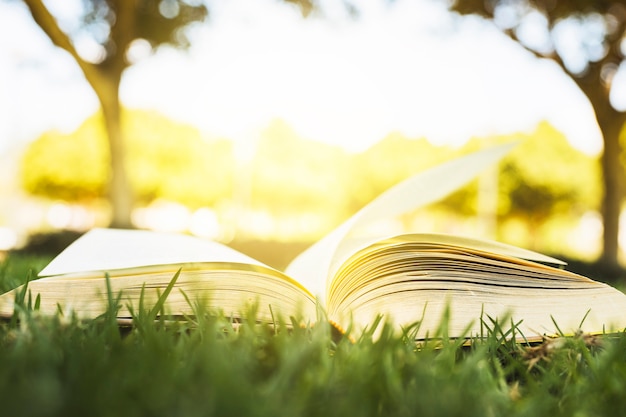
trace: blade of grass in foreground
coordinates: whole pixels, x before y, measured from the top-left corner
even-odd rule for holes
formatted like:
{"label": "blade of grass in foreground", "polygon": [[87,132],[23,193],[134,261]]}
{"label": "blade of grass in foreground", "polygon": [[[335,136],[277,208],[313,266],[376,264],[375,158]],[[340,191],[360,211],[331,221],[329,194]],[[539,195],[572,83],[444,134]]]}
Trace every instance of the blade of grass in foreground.
{"label": "blade of grass in foreground", "polygon": [[145,331],[148,326],[154,325],[159,316],[161,322],[164,320],[166,315],[165,306],[167,299],[175,285],[181,273],[182,269],[178,269],[162,293],[159,293],[156,301],[152,307],[148,310],[145,304],[145,283],[142,287],[138,303],[138,310],[136,310],[132,304],[127,305],[133,319],[133,325],[137,327],[140,331]]}

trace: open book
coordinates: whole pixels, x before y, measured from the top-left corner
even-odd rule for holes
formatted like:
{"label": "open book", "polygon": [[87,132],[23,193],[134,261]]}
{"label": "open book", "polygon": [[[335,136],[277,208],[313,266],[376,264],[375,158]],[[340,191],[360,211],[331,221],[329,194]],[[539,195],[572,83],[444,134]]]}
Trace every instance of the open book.
{"label": "open book", "polygon": [[[434,201],[459,187],[507,152],[510,146],[499,146],[454,160],[411,178],[386,192],[330,234],[297,257],[283,273],[221,244],[190,236],[134,230],[94,229],[82,236],[54,259],[28,287],[33,297],[40,295],[40,311],[51,314],[61,311],[86,318],[96,317],[107,309],[107,273],[112,294],[122,293],[118,320],[129,320],[141,297],[148,308],[180,271],[165,306],[168,315],[183,316],[193,314],[191,302],[199,301],[230,316],[238,316],[249,302],[258,304],[258,320],[271,323],[278,317],[296,316],[312,323],[318,319],[318,306],[322,306],[329,320],[342,326],[367,327],[381,314],[400,326],[421,322],[416,339],[426,338],[438,328],[445,311],[449,309],[448,335],[452,337],[474,337],[485,333],[482,322],[498,319],[505,329],[515,322],[521,335],[530,340],[557,333],[558,328],[569,334],[579,330],[592,333],[620,331],[626,328],[626,295],[609,286],[566,271],[559,260],[509,245],[471,238],[437,234],[371,235],[366,232],[368,224]],[[11,316],[14,311],[14,299],[19,288],[0,296],[0,316]]]}

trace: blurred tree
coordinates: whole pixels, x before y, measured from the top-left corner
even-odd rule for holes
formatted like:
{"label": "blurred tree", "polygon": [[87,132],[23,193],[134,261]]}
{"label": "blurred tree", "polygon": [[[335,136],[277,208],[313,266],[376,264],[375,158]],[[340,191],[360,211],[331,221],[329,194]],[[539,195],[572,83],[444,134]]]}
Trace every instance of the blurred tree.
{"label": "blurred tree", "polygon": [[[359,209],[388,188],[414,174],[455,156],[484,148],[485,143],[520,141],[522,143],[501,163],[501,173],[497,176],[499,195],[497,207],[490,207],[503,224],[524,224],[524,230],[532,233],[554,220],[574,221],[584,213],[597,209],[599,198],[599,166],[596,159],[573,149],[564,136],[548,123],[540,123],[533,132],[471,140],[460,149],[434,145],[424,139],[410,139],[400,134],[392,134],[362,153],[351,155],[340,148],[302,139],[283,121],[275,121],[262,134],[256,146],[255,158],[246,162],[250,182],[245,205],[277,217],[312,212],[320,216],[325,227],[335,225]],[[237,172],[245,168],[236,164],[232,141],[224,139],[206,139],[194,127],[172,121],[154,112],[125,110],[123,119],[128,141],[129,178],[140,201],[147,205],[158,199],[181,203],[193,209],[206,206],[217,208],[232,200]],[[107,179],[106,136],[101,113],[88,118],[76,131],[69,134],[48,132],[29,145],[22,159],[21,176],[24,189],[35,195],[90,205],[105,197]],[[477,181],[430,207],[443,214],[447,220],[475,216],[478,191]],[[534,243],[531,236],[516,236],[517,244],[536,245],[535,249],[544,250],[545,238],[541,235]],[[329,230],[319,230],[320,236]],[[507,242],[510,237],[500,234]]]}
{"label": "blurred tree", "polygon": [[412,139],[396,132],[388,135],[368,149],[352,158],[350,184],[346,191],[348,195],[349,212],[354,213],[387,189],[416,173],[427,169],[445,161],[451,157],[452,151],[449,147],[439,147],[432,144],[425,138],[417,139]]}
{"label": "blurred tree", "polygon": [[602,210],[604,226],[602,261],[610,266],[618,267],[618,242],[619,220],[624,192],[624,171],[621,164],[622,146],[620,142],[620,133],[626,121],[626,112],[616,109],[611,102],[612,81],[625,56],[624,41],[626,34],[626,0],[580,0],[572,1],[536,0],[452,0],[450,8],[461,14],[476,14],[492,20],[504,33],[540,58],[550,59],[559,64],[566,73],[573,79],[589,100],[595,111],[596,117],[604,138],[604,149],[602,157],[603,184],[604,188]]}
{"label": "blurred tree", "polygon": [[[81,0],[82,8],[76,17],[77,22],[61,25],[42,0],[24,0],[34,20],[55,45],[69,53],[81,69],[87,81],[93,89],[101,105],[108,139],[110,172],[107,190],[112,210],[112,227],[130,227],[134,195],[126,172],[124,133],[121,127],[121,117],[119,97],[119,88],[123,73],[133,62],[129,58],[129,49],[136,44],[148,45],[152,51],[163,44],[183,48],[189,47],[189,42],[182,29],[193,23],[205,20],[209,12],[203,0]],[[304,17],[319,9],[319,0],[282,0],[298,7]],[[87,39],[98,48],[95,54],[86,54],[76,46],[77,41]],[[343,0],[343,4],[349,12],[355,11],[349,1]]]}
{"label": "blurred tree", "polygon": [[232,195],[234,170],[235,168],[232,142],[225,139],[207,139],[193,126],[175,122],[155,112],[132,110],[124,120],[124,128],[129,137],[128,156],[130,162],[129,175],[141,203],[146,204],[160,198],[181,203],[193,209],[208,206],[214,206],[222,200],[230,199]]}
{"label": "blurred tree", "polygon": [[[128,175],[139,200],[146,204],[160,198],[181,203],[193,208],[216,205],[222,200],[229,199],[232,193],[234,162],[232,143],[224,139],[205,140],[195,127],[174,122],[156,113],[136,110],[123,112],[123,128],[129,140],[127,148],[129,167]],[[21,180],[25,190],[34,195],[80,203],[91,203],[106,196],[108,170],[106,154],[107,141],[101,114],[96,114],[88,119],[73,133],[48,132],[30,144],[24,155],[21,166]]]}
{"label": "blurred tree", "polygon": [[[264,130],[257,145],[256,155],[252,163],[251,205],[258,209],[266,210],[277,216],[299,213],[323,213],[329,217],[345,215],[345,190],[348,172],[346,168],[349,164],[349,156],[341,148],[304,139],[298,136],[296,132],[283,121],[275,120]],[[339,220],[334,218],[334,224]]]}
{"label": "blurred tree", "polygon": [[[499,194],[497,213],[500,217],[519,216],[525,218],[531,223],[543,222],[547,216],[575,212],[578,217],[586,211],[598,210],[600,195],[600,175],[596,157],[587,155],[573,147],[564,135],[547,121],[541,121],[532,132],[525,132],[481,138],[473,138],[460,149],[461,154],[467,154],[484,148],[486,144],[519,142],[519,144],[503,160],[499,166],[499,182],[497,190]],[[466,187],[454,193],[439,203],[465,215],[476,215],[476,205],[477,180]]]}
{"label": "blurred tree", "polygon": [[46,132],[36,140],[30,143],[22,158],[20,169],[20,175],[23,188],[31,194],[53,199],[60,199],[72,202],[89,203],[96,199],[100,199],[106,195],[106,180],[108,173],[106,158],[106,144],[104,128],[100,116],[87,119],[76,131],[70,134],[64,134],[56,131]]}
{"label": "blurred tree", "polygon": [[[143,42],[153,48],[166,43],[177,47],[186,47],[190,44],[181,29],[193,22],[202,21],[207,15],[207,7],[202,3],[184,0],[83,0],[78,24],[73,25],[74,30],[64,31],[42,0],[23,0],[28,7],[34,20],[56,46],[68,52],[76,62],[97,96],[101,106],[108,139],[108,146],[110,161],[110,171],[107,189],[112,208],[112,227],[130,227],[133,198],[132,188],[126,173],[124,133],[121,127],[121,117],[119,97],[119,88],[123,72],[132,64],[128,57],[129,48],[136,42]],[[82,37],[88,37],[97,47],[97,54],[88,56],[76,47],[76,40]]]}
{"label": "blurred tree", "polygon": [[[586,212],[597,209],[600,198],[600,174],[597,159],[578,151],[571,146],[564,135],[546,122],[541,122],[531,134],[517,135],[516,139],[523,139],[520,145],[502,161],[499,183],[498,215],[502,219],[518,217],[524,220],[528,225],[528,230],[536,230],[551,217],[562,217],[579,218]],[[536,236],[539,241],[542,236]]]}

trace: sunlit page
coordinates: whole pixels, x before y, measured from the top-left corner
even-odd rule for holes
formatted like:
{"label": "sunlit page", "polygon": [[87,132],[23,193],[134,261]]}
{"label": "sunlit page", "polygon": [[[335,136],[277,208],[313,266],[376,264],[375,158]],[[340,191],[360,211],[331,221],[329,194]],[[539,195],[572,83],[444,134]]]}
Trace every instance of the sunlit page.
{"label": "sunlit page", "polygon": [[[296,258],[287,268],[286,273],[299,281],[315,295],[323,299],[325,295],[327,281],[354,252],[367,244],[367,238],[350,241],[345,239],[350,235],[358,235],[358,231],[371,222],[387,218],[391,218],[434,202],[455,191],[477,176],[481,171],[499,160],[515,146],[514,143],[495,146],[448,162],[418,174],[391,188],[372,201],[325,238],[313,245]],[[371,237],[371,242],[379,239]],[[358,242],[359,248],[353,245]]]}
{"label": "sunlit page", "polygon": [[219,262],[248,264],[266,266],[258,261],[219,243],[185,235],[131,230],[109,229],[93,229],[78,239],[65,250],[40,272],[40,276],[50,276],[80,272],[97,271],[110,271],[128,268],[198,262]]}

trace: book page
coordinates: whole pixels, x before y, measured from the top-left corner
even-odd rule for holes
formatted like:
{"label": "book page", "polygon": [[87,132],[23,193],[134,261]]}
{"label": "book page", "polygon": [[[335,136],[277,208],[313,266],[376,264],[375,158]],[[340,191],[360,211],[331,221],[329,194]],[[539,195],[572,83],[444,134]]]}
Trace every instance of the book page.
{"label": "book page", "polygon": [[[498,319],[508,327],[509,317],[522,324],[517,328],[527,336],[532,337],[557,333],[552,318],[567,332],[574,332],[579,328],[592,333],[621,330],[626,326],[626,295],[609,286],[571,272],[524,259],[528,257],[524,250],[493,242],[443,235],[414,234],[400,236],[369,246],[353,256],[338,272],[332,282],[327,303],[328,317],[339,322],[350,322],[359,327],[368,326],[380,313],[400,326],[408,325],[420,321],[419,340],[438,328],[445,311],[449,308],[449,336],[464,337],[481,335],[482,327],[481,319]],[[553,260],[551,258],[538,255],[540,260]]]}
{"label": "book page", "polygon": [[370,222],[393,217],[440,200],[469,182],[485,169],[505,156],[517,143],[499,145],[458,158],[420,173],[391,188],[379,196],[324,238],[296,257],[288,267],[286,273],[294,278],[310,289],[312,293],[321,299],[325,298],[328,282],[342,263],[354,253],[355,247],[348,243],[344,244],[349,236]]}
{"label": "book page", "polygon": [[[117,320],[132,320],[131,305],[136,313],[141,308],[152,308],[175,275],[176,280],[164,306],[167,315],[182,316],[196,314],[195,306],[200,305],[209,312],[220,311],[232,318],[242,318],[249,307],[254,307],[257,320],[267,323],[274,323],[279,318],[298,317],[310,323],[316,320],[317,308],[316,299],[297,283],[277,271],[264,267],[245,264],[221,263],[190,263],[181,268],[177,265],[169,265],[113,270],[107,283],[104,274],[82,273],[50,276],[29,282],[27,290],[34,296],[40,296],[38,311],[43,314],[56,315],[60,309],[67,315],[72,314],[84,319],[92,319],[106,312],[108,307],[108,289],[121,297]],[[16,296],[25,287],[19,287],[0,296],[0,317],[11,317],[14,313]]]}
{"label": "book page", "polygon": [[[478,253],[488,253],[492,255],[498,255],[510,261],[515,258],[546,264],[557,266],[565,266],[566,262],[546,255],[529,250],[495,241],[448,234],[430,233],[407,233],[407,234],[387,236],[380,235],[378,236],[356,237],[348,236],[341,244],[341,248],[350,257],[358,252],[367,248],[373,245],[378,246],[393,246],[405,243],[410,243],[423,242],[430,245],[435,244],[450,246],[454,246]],[[334,273],[344,264],[347,258],[339,265],[335,265]]]}
{"label": "book page", "polygon": [[82,272],[107,271],[140,267],[201,262],[239,263],[268,267],[260,262],[228,247],[219,243],[195,237],[177,234],[164,233],[136,230],[104,229],[96,228],[88,232],[79,238],[48,264],[38,275],[42,277]]}
{"label": "book page", "polygon": [[[44,314],[56,314],[59,306],[66,313],[71,313],[83,318],[94,318],[106,311],[108,289],[122,297],[117,319],[131,319],[130,304],[137,311],[145,303],[155,303],[163,290],[178,276],[166,301],[167,313],[177,316],[192,315],[197,302],[210,309],[223,311],[233,317],[241,317],[247,307],[258,306],[257,316],[266,323],[273,323],[276,317],[297,317],[311,323],[316,320],[317,302],[311,293],[299,283],[283,273],[222,244],[192,236],[139,230],[93,229],[82,236],[64,250],[38,275],[43,278],[28,282],[28,291],[41,299],[39,310]],[[21,286],[0,296],[0,316],[9,317],[14,313],[16,295],[25,289]],[[106,280],[104,271],[111,279]]]}

